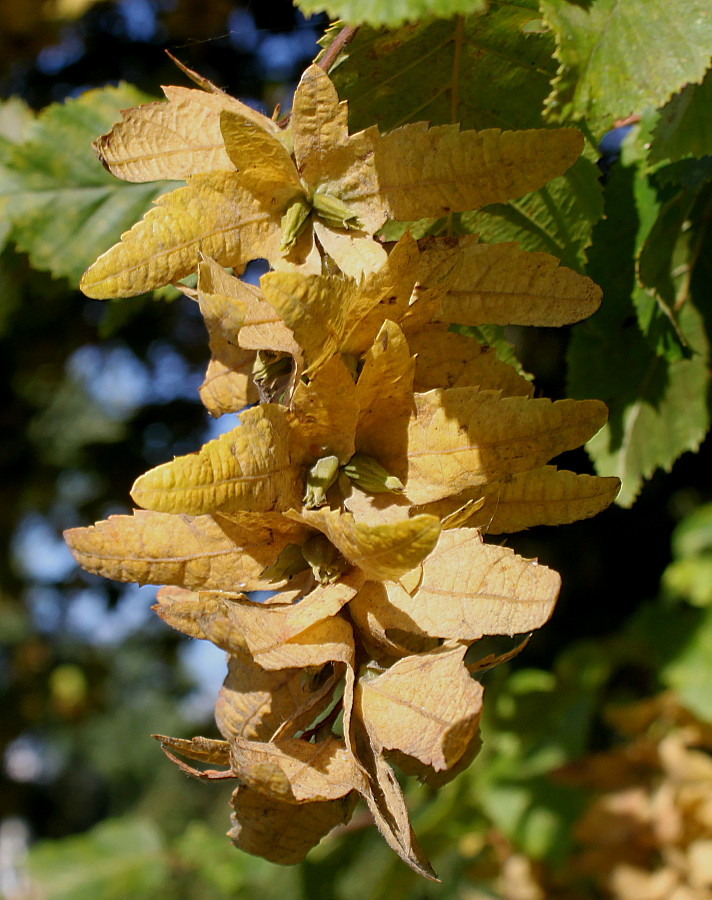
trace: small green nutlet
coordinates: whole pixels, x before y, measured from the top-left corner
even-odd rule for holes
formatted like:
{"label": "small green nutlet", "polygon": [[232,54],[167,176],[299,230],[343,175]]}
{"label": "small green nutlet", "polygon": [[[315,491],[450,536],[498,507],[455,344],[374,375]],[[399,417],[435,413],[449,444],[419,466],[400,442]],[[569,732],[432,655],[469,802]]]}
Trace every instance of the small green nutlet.
{"label": "small green nutlet", "polygon": [[343,471],[352,482],[362,489],[370,493],[401,492],[405,489],[403,484],[397,477],[390,475],[384,467],[371,457],[364,454],[356,453],[343,468]]}
{"label": "small green nutlet", "polygon": [[323,457],[316,462],[309,470],[307,474],[305,494],[303,500],[306,509],[313,509],[322,506],[327,502],[326,493],[336,480],[339,470],[339,462],[338,457],[332,455]]}
{"label": "small green nutlet", "polygon": [[307,562],[312,569],[315,579],[321,584],[327,584],[335,582],[347,568],[347,563],[334,546],[323,534],[316,534],[308,539],[302,547],[302,553]]}
{"label": "small green nutlet", "polygon": [[304,229],[312,208],[311,204],[303,197],[298,197],[289,205],[281,220],[282,239],[280,245],[280,250],[284,252],[289,250],[295,243],[297,239]]}
{"label": "small green nutlet", "polygon": [[271,351],[260,350],[257,354],[252,370],[253,379],[258,389],[262,402],[272,402],[275,398],[280,399],[279,395],[285,391],[289,384],[292,374],[293,358],[287,354],[278,354]]}
{"label": "small green nutlet", "polygon": [[363,227],[358,218],[344,202],[328,193],[317,190],[312,197],[313,208],[320,218],[328,225],[335,228],[354,229]]}
{"label": "small green nutlet", "polygon": [[275,561],[264,569],[261,574],[260,578],[271,583],[277,583],[289,580],[293,576],[303,571],[307,568],[307,563],[302,552],[302,548],[297,544],[288,544],[283,549]]}

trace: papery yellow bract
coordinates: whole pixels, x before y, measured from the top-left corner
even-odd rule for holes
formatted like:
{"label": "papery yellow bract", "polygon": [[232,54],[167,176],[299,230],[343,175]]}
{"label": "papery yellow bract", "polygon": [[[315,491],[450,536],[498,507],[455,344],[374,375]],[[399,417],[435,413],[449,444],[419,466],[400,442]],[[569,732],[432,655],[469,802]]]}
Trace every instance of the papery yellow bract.
{"label": "papery yellow bract", "polygon": [[[382,136],[375,127],[349,135],[347,109],[324,70],[311,65],[298,83],[288,129],[281,127],[203,81],[204,91],[166,88],[167,101],[133,109],[96,147],[110,170],[126,179],[187,178],[187,185],[168,195],[88,270],[81,285],[88,295],[103,298],[139,293],[198,272],[197,299],[208,330],[211,359],[200,396],[211,415],[240,412],[239,425],[192,453],[163,463],[137,479],[131,497],[145,509],[67,532],[67,543],[81,566],[117,580],[162,583],[154,610],[167,624],[191,637],[209,640],[228,654],[228,673],[215,713],[224,740],[158,738],[169,757],[198,778],[237,778],[230,837],[238,847],[279,863],[297,863],[332,827],[347,820],[362,796],[389,846],[421,876],[436,877],[411,828],[404,796],[388,759],[436,788],[456,776],[477,754],[483,691],[465,660],[469,648],[488,635],[527,635],[551,616],[561,586],[558,573],[482,537],[592,516],[614,500],[618,481],[556,470],[549,460],[587,441],[606,422],[606,407],[596,400],[535,400],[532,381],[498,359],[492,349],[448,327],[496,324],[559,326],[590,316],[601,300],[597,286],[547,254],[526,252],[513,244],[481,245],[473,235],[416,240],[407,232],[392,246],[374,237],[386,221],[440,216],[511,200],[564,172],[580,154],[583,138],[571,129],[513,132],[410,124]],[[272,265],[257,288],[236,278],[249,260],[260,257]],[[482,668],[510,658],[524,645],[484,661]],[[201,772],[179,758],[223,767]],[[248,596],[259,589],[274,591],[262,604]]]}

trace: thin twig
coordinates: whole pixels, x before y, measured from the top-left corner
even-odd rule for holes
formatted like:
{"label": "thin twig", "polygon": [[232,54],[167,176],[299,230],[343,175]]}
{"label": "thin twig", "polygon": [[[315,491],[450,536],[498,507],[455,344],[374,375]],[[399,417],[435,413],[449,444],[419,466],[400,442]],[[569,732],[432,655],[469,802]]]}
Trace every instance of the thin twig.
{"label": "thin twig", "polygon": [[344,26],[339,32],[331,44],[317,64],[326,72],[328,72],[338,56],[345,46],[352,41],[359,29],[359,26]]}

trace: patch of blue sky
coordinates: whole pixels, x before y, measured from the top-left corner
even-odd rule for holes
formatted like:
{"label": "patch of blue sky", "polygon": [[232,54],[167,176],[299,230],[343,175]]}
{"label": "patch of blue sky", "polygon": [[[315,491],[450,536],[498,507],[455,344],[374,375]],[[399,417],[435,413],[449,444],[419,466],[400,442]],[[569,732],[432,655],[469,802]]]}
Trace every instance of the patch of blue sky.
{"label": "patch of blue sky", "polygon": [[130,40],[148,42],[155,38],[159,28],[156,11],[150,0],[119,0],[117,8],[122,20],[123,31]]}
{"label": "patch of blue sky", "polygon": [[147,368],[129,348],[122,346],[100,346],[88,344],[77,349],[69,358],[66,365],[68,374],[82,385],[87,394],[100,405],[105,413],[120,420],[126,420],[143,403],[150,390],[150,374]]}
{"label": "patch of blue sky", "polygon": [[37,67],[42,74],[53,75],[58,73],[68,66],[77,61],[84,55],[86,49],[83,39],[72,29],[63,29],[59,43],[45,47],[38,54],[36,62]]}
{"label": "patch of blue sky", "polygon": [[203,373],[193,369],[168,341],[154,341],[149,348],[147,356],[151,369],[147,400],[152,403],[165,403],[178,399],[197,400],[199,388],[203,378]]}
{"label": "patch of blue sky", "polygon": [[147,355],[148,365],[144,364],[130,349],[122,345],[84,345],[72,354],[67,363],[68,374],[80,383],[88,396],[98,403],[107,415],[122,421],[127,419],[140,407],[149,403],[160,404],[182,399],[197,401],[197,393],[202,377],[197,368],[191,368],[184,358],[167,341],[156,341],[150,347]]}
{"label": "patch of blue sky", "polygon": [[228,17],[229,39],[231,44],[236,50],[246,53],[250,53],[254,51],[259,41],[259,31],[256,26],[253,15],[249,10],[238,7],[233,10]]}
{"label": "patch of blue sky", "polygon": [[108,646],[120,644],[144,628],[155,619],[151,607],[155,599],[156,586],[147,586],[127,585],[121,591],[119,600],[113,607],[109,607],[107,595],[102,591],[92,587],[77,591],[69,595],[65,612],[64,623],[67,630],[73,635],[91,644]]}
{"label": "patch of blue sky", "polygon": [[253,285],[258,286],[261,277],[268,272],[270,268],[267,260],[259,258],[249,262],[241,276],[241,280]]}
{"label": "patch of blue sky", "polygon": [[237,414],[226,414],[216,419],[209,416],[206,424],[205,441],[213,440],[241,425]]}
{"label": "patch of blue sky", "polygon": [[11,542],[11,551],[14,564],[19,573],[25,578],[36,583],[50,584],[65,580],[75,568],[76,564],[63,541],[45,517],[37,512],[31,512],[24,516],[16,529]]}
{"label": "patch of blue sky", "polygon": [[227,673],[226,653],[207,641],[192,639],[182,644],[179,650],[180,663],[196,686],[181,700],[179,706],[181,714],[190,721],[202,721],[211,715],[219,691]]}
{"label": "patch of blue sky", "polygon": [[305,29],[304,32],[296,31],[289,33],[266,33],[260,42],[256,54],[264,76],[267,80],[284,81],[291,78],[295,70],[303,60],[315,54],[318,48],[316,42],[316,33]]}
{"label": "patch of blue sky", "polygon": [[60,631],[63,622],[65,601],[63,592],[54,587],[36,584],[25,590],[24,599],[35,626],[40,633],[54,635]]}

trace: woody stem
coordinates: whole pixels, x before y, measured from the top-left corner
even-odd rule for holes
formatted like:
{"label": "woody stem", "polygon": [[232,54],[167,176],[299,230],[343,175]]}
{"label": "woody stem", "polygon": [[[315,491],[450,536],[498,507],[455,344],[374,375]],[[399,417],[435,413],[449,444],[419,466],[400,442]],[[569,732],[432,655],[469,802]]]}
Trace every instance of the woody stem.
{"label": "woody stem", "polygon": [[359,26],[344,26],[339,32],[331,44],[317,64],[327,73],[342,50],[355,36],[359,29]]}

